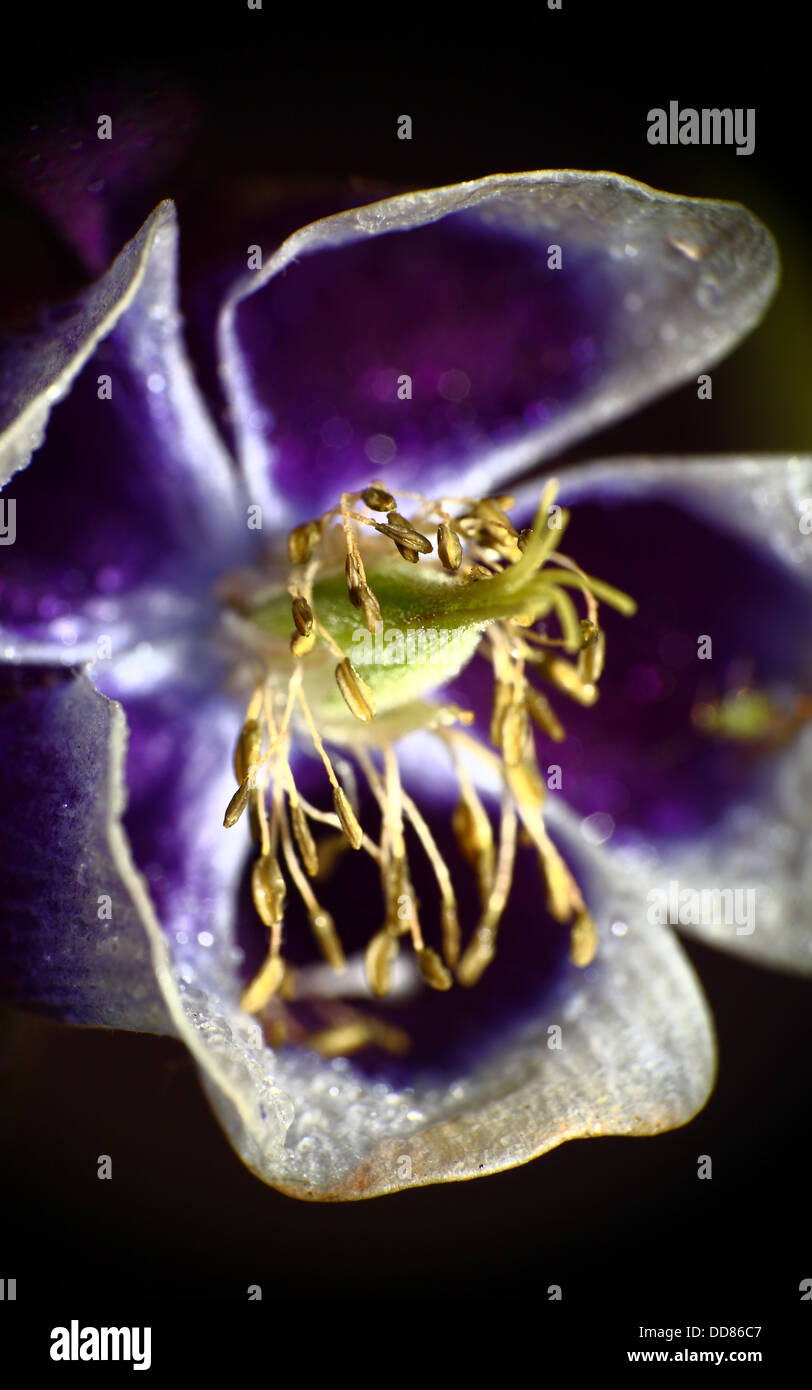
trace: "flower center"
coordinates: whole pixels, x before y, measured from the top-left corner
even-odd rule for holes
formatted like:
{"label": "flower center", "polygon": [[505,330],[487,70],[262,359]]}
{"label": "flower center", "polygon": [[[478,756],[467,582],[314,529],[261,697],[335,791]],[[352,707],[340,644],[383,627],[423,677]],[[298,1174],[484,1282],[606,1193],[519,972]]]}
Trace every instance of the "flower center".
{"label": "flower center", "polygon": [[[340,974],[347,964],[336,924],[315,891],[334,854],[336,830],[353,850],[371,856],[380,874],[384,923],[367,944],[364,961],[369,988],[378,997],[388,994],[402,942],[408,937],[422,982],[435,990],[474,985],[492,960],[512,881],[519,827],[538,855],[550,915],[570,931],[570,958],[581,967],[590,963],[598,946],[596,930],[577,883],[546,831],[542,812],[547,788],[537,762],[533,725],[555,743],[565,739],[564,728],[536,680],[584,706],[595,704],[606,652],[598,605],[604,601],[628,616],[636,610],[633,599],[589,575],[558,549],[569,514],[555,503],[557,482],[546,485],[532,526],[518,532],[508,514],[513,498],[427,498],[411,492],[394,497],[380,483],[341,498],[338,507],[290,532],[288,582],[272,584],[262,575],[226,598],[249,667],[252,693],[235,751],[236,791],[224,815],[229,828],[248,810],[258,852],[251,875],[253,902],[271,937],[266,961],[243,995],[242,1007],[265,1018],[278,1041],[296,1032],[289,1005],[297,996],[297,976],[282,953],[285,898],[290,883],[302,898],[321,955]],[[452,875],[427,822],[401,784],[396,741],[417,730],[428,731],[446,746],[459,784],[453,832],[477,885],[481,914],[464,942]],[[489,749],[465,731],[474,716],[436,693],[476,655],[486,656],[493,668],[494,690]],[[379,1022],[345,1008],[329,1029],[305,1040],[325,1053],[345,1052],[373,1041],[398,1051],[403,1041]],[[439,950],[426,941],[413,888],[404,830],[412,828],[436,880],[441,926]],[[313,744],[332,791],[332,813],[312,805],[296,786],[290,756],[291,742],[302,738]],[[340,778],[342,748],[355,759],[381,813],[377,835],[361,824],[354,782]],[[478,761],[498,776],[502,791],[498,828],[494,827],[475,786],[470,767]],[[573,598],[579,595],[585,610],[580,617]]]}

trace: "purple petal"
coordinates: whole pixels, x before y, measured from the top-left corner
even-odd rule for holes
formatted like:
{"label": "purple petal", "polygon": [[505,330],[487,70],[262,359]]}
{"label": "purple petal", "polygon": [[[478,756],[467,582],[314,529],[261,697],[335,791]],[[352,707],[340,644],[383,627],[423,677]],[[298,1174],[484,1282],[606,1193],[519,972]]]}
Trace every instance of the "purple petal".
{"label": "purple petal", "polygon": [[0,777],[2,784],[0,827],[3,992],[7,997],[73,1023],[171,1033],[172,1029],[155,977],[138,898],[117,820],[124,798],[119,772],[126,731],[120,708],[96,692],[85,676],[5,669],[0,675]]}
{"label": "purple petal", "polygon": [[[0,446],[8,477],[27,463],[34,448],[39,450],[52,404],[71,392],[53,413],[47,439],[33,466],[6,487],[4,498],[16,507],[16,539],[5,553],[0,598],[6,660],[75,661],[95,658],[100,635],[118,653],[139,636],[154,636],[198,620],[197,607],[206,607],[211,579],[217,568],[245,552],[247,531],[236,519],[236,490],[229,461],[198,394],[181,342],[175,290],[176,227],[172,204],[163,204],[100,281],[35,339],[6,344],[0,417],[5,427]],[[99,376],[110,377],[111,399],[99,399]]]}
{"label": "purple petal", "polygon": [[[244,715],[240,705],[223,692],[226,675],[209,648],[191,643],[184,647],[137,652],[98,671],[105,693],[122,702],[129,732],[126,763],[128,803],[124,824],[135,860],[144,875],[155,910],[177,963],[184,961],[188,950],[216,956],[223,951],[218,967],[232,969],[227,940],[232,931],[237,882],[247,851],[244,825],[226,832],[222,816],[235,788],[231,756]],[[146,680],[151,664],[157,674]]]}
{"label": "purple petal", "polygon": [[[502,176],[395,198],[321,220],[295,234],[257,270],[246,273],[224,305],[220,331],[223,381],[229,397],[249,494],[281,525],[331,506],[342,488],[363,486],[375,474],[392,486],[479,491],[690,376],[724,355],[759,318],[775,287],[778,260],[768,232],[739,205],[672,197],[615,175],[558,172]],[[548,246],[562,248],[563,269],[548,269]],[[401,377],[411,377],[412,399],[398,399]]]}

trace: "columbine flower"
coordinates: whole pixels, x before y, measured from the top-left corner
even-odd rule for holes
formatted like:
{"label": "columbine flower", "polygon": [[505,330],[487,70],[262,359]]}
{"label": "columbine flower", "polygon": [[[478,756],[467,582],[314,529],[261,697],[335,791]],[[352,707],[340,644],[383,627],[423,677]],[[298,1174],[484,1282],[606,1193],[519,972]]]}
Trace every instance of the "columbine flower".
{"label": "columbine flower", "polygon": [[669,922],[791,969],[809,968],[809,525],[808,459],[614,460],[523,483],[507,497],[508,480],[591,429],[708,368],[760,319],[778,269],[770,235],[740,206],[665,196],[616,175],[563,172],[503,176],[389,199],[307,225],[241,278],[221,308],[216,339],[228,415],[219,434],[185,355],[175,288],[174,208],[163,203],[98,283],[32,339],[8,345],[2,394],[3,570],[2,834],[7,992],[72,1022],[176,1033],[188,1046],[235,1149],[259,1177],[298,1197],[351,1198],[506,1169],[576,1135],[654,1133],[689,1120],[713,1085],[714,1043],[708,1008]]}

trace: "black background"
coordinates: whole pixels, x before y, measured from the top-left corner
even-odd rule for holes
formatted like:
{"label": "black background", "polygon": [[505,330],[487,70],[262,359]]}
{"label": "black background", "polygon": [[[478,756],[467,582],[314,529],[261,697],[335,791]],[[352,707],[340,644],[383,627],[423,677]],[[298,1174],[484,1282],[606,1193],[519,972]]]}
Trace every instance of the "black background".
{"label": "black background", "polygon": [[[248,1284],[261,1283],[265,1297],[320,1300],[533,1298],[541,1328],[553,1331],[557,1305],[547,1303],[547,1285],[562,1284],[567,1308],[588,1322],[612,1308],[618,1346],[632,1346],[644,1312],[666,1326],[691,1320],[790,1327],[806,1312],[797,1284],[812,1273],[808,1217],[807,1081],[811,1062],[808,984],[687,944],[717,1020],[721,1059],[718,1088],[691,1126],[654,1139],[606,1139],[572,1143],[521,1169],[472,1183],[438,1186],[353,1205],[303,1205],[262,1186],[231,1154],[180,1045],[165,1039],[66,1029],[12,1012],[2,1015],[3,1228],[1,1276],[18,1278],[18,1300],[49,1299],[68,1316],[101,1320],[112,1302],[245,1300]],[[184,245],[205,236],[205,190],[254,177],[309,176],[422,187],[498,172],[548,167],[609,168],[673,192],[740,199],[765,220],[783,249],[784,286],[766,322],[714,375],[714,406],[697,405],[694,390],[679,391],[573,451],[573,458],[639,451],[794,449],[810,446],[809,217],[805,206],[810,128],[804,95],[802,40],[790,10],[774,5],[749,15],[738,6],[586,6],[566,0],[560,15],[537,5],[532,23],[497,7],[485,14],[459,9],[449,18],[395,6],[327,33],[315,16],[295,31],[281,28],[271,6],[254,13],[236,2],[197,9],[168,2],[163,7],[79,7],[18,18],[10,85],[2,91],[7,176],[27,123],[80,111],[87,88],[101,78],[128,91],[182,82],[197,100],[198,118],[182,159],[132,196],[132,234],[159,196],[178,196]],[[56,255],[42,222],[23,210],[12,178],[4,175],[1,285],[14,317],[40,296],[82,279],[71,255]],[[756,152],[648,146],[646,112],[675,98],[684,105],[756,107]],[[396,140],[396,117],[406,111],[414,120],[413,141]],[[96,1156],[113,1155],[114,1181],[96,1180]],[[713,1181],[696,1180],[699,1154],[713,1156]]]}

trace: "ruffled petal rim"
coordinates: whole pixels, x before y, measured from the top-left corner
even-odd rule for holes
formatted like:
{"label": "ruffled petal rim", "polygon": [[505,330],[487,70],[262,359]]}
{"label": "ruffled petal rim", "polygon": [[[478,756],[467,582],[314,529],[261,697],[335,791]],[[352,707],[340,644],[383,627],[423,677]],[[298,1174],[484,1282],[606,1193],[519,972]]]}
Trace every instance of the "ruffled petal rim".
{"label": "ruffled petal rim", "polygon": [[230,460],[212,424],[184,350],[177,301],[177,227],[173,204],[161,204],[103,277],[73,304],[59,308],[38,335],[4,344],[0,416],[5,427],[0,444],[1,478],[25,467],[35,449],[41,452],[5,494],[15,508],[16,538],[6,554],[0,591],[1,657],[7,661],[70,664],[118,654],[140,637],[152,637],[198,622],[209,601],[212,574],[246,556],[251,536],[238,512],[237,482]]}
{"label": "ruffled petal rim", "polygon": [[[619,175],[560,170],[498,176],[391,198],[317,221],[297,232],[239,281],[224,302],[219,329],[221,371],[249,496],[282,528],[334,502],[340,488],[363,487],[375,473],[389,485],[482,494],[517,472],[706,368],[728,352],[761,316],[777,284],[778,258],[771,236],[753,216],[739,205],[667,195]],[[402,372],[414,374],[414,397],[401,400],[395,391]],[[562,270],[548,269],[547,247],[559,245],[564,255]],[[515,315],[521,302],[533,305],[528,321]],[[289,376],[304,341],[307,360]]]}

